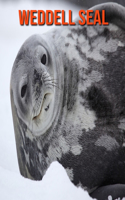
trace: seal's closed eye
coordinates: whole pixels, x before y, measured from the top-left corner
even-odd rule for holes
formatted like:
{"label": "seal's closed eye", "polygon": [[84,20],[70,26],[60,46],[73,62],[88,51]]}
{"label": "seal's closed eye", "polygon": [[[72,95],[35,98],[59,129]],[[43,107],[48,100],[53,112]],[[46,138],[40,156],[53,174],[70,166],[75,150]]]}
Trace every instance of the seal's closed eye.
{"label": "seal's closed eye", "polygon": [[45,65],[46,63],[46,55],[44,54],[41,59],[41,63]]}
{"label": "seal's closed eye", "polygon": [[21,97],[23,98],[25,96],[27,88],[27,85],[23,85],[23,87],[21,89]]}

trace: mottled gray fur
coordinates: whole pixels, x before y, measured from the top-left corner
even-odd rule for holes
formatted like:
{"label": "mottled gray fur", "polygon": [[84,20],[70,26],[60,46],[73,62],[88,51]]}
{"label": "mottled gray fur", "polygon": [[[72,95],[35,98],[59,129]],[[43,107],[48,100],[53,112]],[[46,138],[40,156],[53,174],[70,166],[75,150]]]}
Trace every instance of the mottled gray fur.
{"label": "mottled gray fur", "polygon": [[[80,185],[90,193],[100,186],[114,184],[118,183],[125,184],[125,92],[125,22],[122,15],[117,14],[117,9],[125,12],[124,8],[115,4],[104,4],[93,9],[106,9],[109,13],[108,7],[114,8],[114,18],[112,14],[108,16],[109,21],[109,26],[82,26],[78,25],[78,18],[76,21],[77,25],[53,30],[43,35],[36,35],[29,38],[24,44],[20,50],[14,64],[11,79],[11,99],[17,149],[19,165],[21,174],[26,177],[37,180],[41,180],[47,169],[52,162],[56,160],[60,162],[66,170],[69,177],[74,184],[78,186]],[[42,92],[42,88],[45,81],[41,78],[47,69],[48,76],[53,78],[53,70],[55,70],[57,79],[56,84],[52,86],[51,91],[55,90],[53,118],[50,120],[51,122],[45,132],[34,133],[25,121],[22,113],[21,115],[18,106],[24,111],[26,117],[32,106],[28,103],[34,98],[37,106],[37,100]],[[26,103],[27,107],[25,109],[15,90],[16,84],[22,72],[21,66],[25,69],[25,73],[28,77],[26,82],[30,83],[27,87],[28,91],[32,84],[32,91],[27,98],[29,98]],[[39,53],[35,51],[38,45],[43,46],[46,50],[48,57],[48,64],[41,64],[42,70],[37,67],[37,61],[34,56],[39,57]],[[52,104],[46,107],[45,114],[51,109]],[[113,20],[115,17],[117,23],[120,18],[120,26]],[[36,97],[32,97],[33,92]],[[36,72],[32,71],[36,68]],[[39,120],[37,122],[39,127]]]}

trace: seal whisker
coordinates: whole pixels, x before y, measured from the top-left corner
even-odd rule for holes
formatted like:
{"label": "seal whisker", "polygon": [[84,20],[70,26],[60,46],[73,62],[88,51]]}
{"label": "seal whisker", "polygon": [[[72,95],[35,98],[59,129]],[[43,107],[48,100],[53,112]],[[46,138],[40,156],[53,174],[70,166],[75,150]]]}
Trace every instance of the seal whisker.
{"label": "seal whisker", "polygon": [[50,80],[48,80],[43,83],[52,82],[51,80]]}
{"label": "seal whisker", "polygon": [[57,84],[57,82],[53,82],[51,83]]}
{"label": "seal whisker", "polygon": [[47,84],[57,88],[61,90],[57,85],[51,84]]}
{"label": "seal whisker", "polygon": [[45,84],[47,82],[56,83],[56,84],[58,83],[54,81],[56,80],[52,79],[50,80],[45,80]]}
{"label": "seal whisker", "polygon": [[45,84],[46,86],[55,84],[56,86],[57,84],[58,83],[50,82],[46,82]]}
{"label": "seal whisker", "polygon": [[51,79],[51,81],[54,81],[59,79]]}
{"label": "seal whisker", "polygon": [[50,76],[47,76],[43,77],[44,80],[48,78],[50,78]]}
{"label": "seal whisker", "polygon": [[53,82],[51,81],[56,81],[58,79],[47,79],[49,80],[44,80],[45,82],[49,81]]}
{"label": "seal whisker", "polygon": [[58,79],[50,79],[53,80],[60,80]]}
{"label": "seal whisker", "polygon": [[46,78],[42,80],[45,82],[46,81],[51,81],[51,79],[50,78]]}
{"label": "seal whisker", "polygon": [[56,82],[52,82],[48,84],[52,84],[53,86],[53,84],[57,85],[57,83]]}
{"label": "seal whisker", "polygon": [[44,78],[45,77],[50,77],[47,72],[41,76]]}

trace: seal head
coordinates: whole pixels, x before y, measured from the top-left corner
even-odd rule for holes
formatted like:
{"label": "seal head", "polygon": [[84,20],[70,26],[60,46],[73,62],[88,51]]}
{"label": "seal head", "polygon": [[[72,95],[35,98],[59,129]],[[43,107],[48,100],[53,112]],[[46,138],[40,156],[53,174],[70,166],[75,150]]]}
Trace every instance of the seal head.
{"label": "seal head", "polygon": [[38,36],[33,36],[28,39],[22,47],[19,52],[15,61],[12,73],[12,80],[13,96],[16,108],[17,108],[18,115],[25,123],[28,127],[31,132],[36,135],[43,134],[47,130],[49,126],[52,122],[52,120],[54,113],[55,90],[55,87],[58,87],[56,82],[55,63],[50,55],[47,49],[47,44],[45,44],[45,40],[43,43],[41,37],[37,35]]}

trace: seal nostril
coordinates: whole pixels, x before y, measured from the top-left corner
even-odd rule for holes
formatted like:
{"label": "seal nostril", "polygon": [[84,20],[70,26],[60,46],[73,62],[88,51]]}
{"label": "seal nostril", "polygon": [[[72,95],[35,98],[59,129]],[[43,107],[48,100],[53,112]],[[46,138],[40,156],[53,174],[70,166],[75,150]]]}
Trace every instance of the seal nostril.
{"label": "seal nostril", "polygon": [[41,59],[41,63],[45,65],[46,63],[46,55],[44,54]]}
{"label": "seal nostril", "polygon": [[27,85],[24,85],[21,89],[21,97],[23,98],[25,96],[27,88]]}

